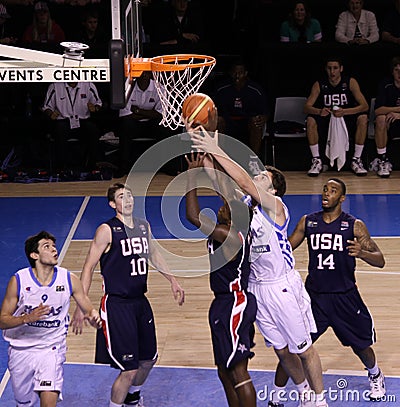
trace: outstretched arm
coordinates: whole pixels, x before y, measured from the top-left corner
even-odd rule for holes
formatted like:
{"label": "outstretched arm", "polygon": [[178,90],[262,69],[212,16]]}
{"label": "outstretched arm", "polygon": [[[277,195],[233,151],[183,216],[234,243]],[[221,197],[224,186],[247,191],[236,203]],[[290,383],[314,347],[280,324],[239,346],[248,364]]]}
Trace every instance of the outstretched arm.
{"label": "outstretched arm", "polygon": [[[219,176],[224,175],[221,171],[214,168],[212,161],[209,160],[210,156],[207,156],[201,153],[191,153],[191,155],[185,157],[188,164],[187,179],[186,202],[186,217],[190,222],[201,230],[208,237],[221,243],[226,242],[222,247],[223,254],[226,259],[230,260],[235,257],[238,251],[241,246],[241,242],[235,230],[227,224],[220,224],[201,213],[198,201],[197,190],[197,183],[196,179],[198,175],[197,169],[207,166],[207,171],[210,177],[213,181],[214,186],[217,190],[224,189],[219,183]],[[226,201],[233,198],[234,190],[228,195],[229,190],[225,191],[226,195],[222,195],[222,199]],[[225,203],[225,210],[229,204]]]}
{"label": "outstretched arm", "polygon": [[210,154],[218,161],[229,176],[238,184],[240,188],[248,194],[266,210],[271,218],[276,218],[278,221],[283,215],[283,222],[285,219],[282,202],[269,192],[262,188],[257,187],[248,173],[237,163],[230,158],[218,145],[217,131],[213,137],[201,127],[190,133],[194,148]]}
{"label": "outstretched arm", "polygon": [[363,221],[357,219],[354,224],[354,233],[355,239],[347,241],[348,245],[347,248],[349,252],[349,255],[361,259],[372,266],[383,268],[385,264],[385,260],[383,255],[381,251],[376,243],[371,237],[367,228]]}

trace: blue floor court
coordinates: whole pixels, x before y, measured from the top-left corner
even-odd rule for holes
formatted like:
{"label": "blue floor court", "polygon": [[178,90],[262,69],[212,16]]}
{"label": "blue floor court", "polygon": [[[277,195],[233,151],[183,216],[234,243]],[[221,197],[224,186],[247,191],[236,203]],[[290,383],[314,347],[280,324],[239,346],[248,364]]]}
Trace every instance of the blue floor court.
{"label": "blue floor court", "polygon": [[[3,297],[9,277],[18,269],[27,265],[23,247],[26,237],[43,229],[48,230],[56,236],[59,253],[63,250],[65,243],[70,240],[88,240],[92,238],[95,230],[101,221],[113,216],[113,210],[108,206],[106,198],[59,197],[39,198],[0,198],[1,217],[0,222],[2,234],[0,240],[0,296]],[[167,367],[156,366],[152,372],[144,387],[146,407],[166,407],[227,406],[223,391],[214,369]],[[110,388],[117,372],[107,366],[67,364],[65,370],[64,406],[107,406]],[[398,237],[400,228],[400,195],[348,195],[342,208],[365,221],[373,237]],[[195,238],[200,237],[184,219],[184,200],[180,197],[149,197],[145,198],[135,198],[136,211],[139,216],[145,216],[150,221],[155,238],[162,239]],[[371,403],[365,400],[363,393],[369,386],[365,374],[352,376],[342,373],[325,375],[326,387],[332,392],[330,396],[330,405],[341,406],[366,406]],[[290,232],[302,215],[320,209],[320,195],[287,195],[285,201],[291,210]],[[15,406],[10,385],[7,381],[7,344],[0,338],[0,375],[3,379],[0,389],[0,406]],[[265,398],[269,390],[267,386],[272,383],[273,372],[253,371],[252,375],[259,398],[259,406],[266,406]],[[387,378],[388,400],[376,404],[380,406],[400,406],[400,378]],[[202,206],[207,205],[214,210],[220,206],[218,197],[201,197]],[[289,407],[298,405],[294,400],[284,404]],[[379,207],[379,217],[374,215]]]}

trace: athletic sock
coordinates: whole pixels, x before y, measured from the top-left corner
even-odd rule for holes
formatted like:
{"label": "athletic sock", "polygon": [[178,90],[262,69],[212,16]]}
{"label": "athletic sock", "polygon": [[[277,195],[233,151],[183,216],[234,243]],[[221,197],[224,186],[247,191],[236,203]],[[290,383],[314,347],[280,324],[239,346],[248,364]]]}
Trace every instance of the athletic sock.
{"label": "athletic sock", "polygon": [[380,370],[376,362],[375,363],[375,364],[371,369],[367,368],[367,369],[369,373],[369,375],[374,376],[376,376],[379,372]]}
{"label": "athletic sock", "polygon": [[301,383],[296,385],[297,391],[298,389],[299,394],[301,394],[305,391],[311,390],[307,380],[306,379]]}
{"label": "athletic sock", "polygon": [[313,158],[320,158],[319,149],[319,145],[317,144],[313,145],[310,145],[309,147]]}
{"label": "athletic sock", "polygon": [[280,387],[274,384],[273,386],[273,390],[271,398],[271,401],[274,403],[278,403],[282,401],[285,401],[286,397],[286,386]]}
{"label": "athletic sock", "polygon": [[109,407],[122,407],[123,405],[124,404],[119,404],[115,403],[110,400],[109,405]]}
{"label": "athletic sock", "polygon": [[364,146],[365,145],[361,145],[355,144],[355,149],[353,158],[360,158],[362,154]]}

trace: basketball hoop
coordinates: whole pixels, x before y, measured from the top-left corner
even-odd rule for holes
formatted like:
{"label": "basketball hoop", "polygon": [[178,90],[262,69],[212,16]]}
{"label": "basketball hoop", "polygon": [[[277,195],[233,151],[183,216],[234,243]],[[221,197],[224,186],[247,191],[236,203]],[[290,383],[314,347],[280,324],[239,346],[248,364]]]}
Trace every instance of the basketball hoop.
{"label": "basketball hoop", "polygon": [[161,124],[174,130],[184,125],[181,116],[182,105],[187,96],[197,92],[213,68],[216,62],[215,58],[210,56],[191,54],[179,54],[175,55],[167,55],[154,57],[149,59],[141,58],[130,58],[129,63],[128,74],[132,77],[140,76],[141,72],[148,70],[152,71],[157,91],[162,103],[163,117]]}

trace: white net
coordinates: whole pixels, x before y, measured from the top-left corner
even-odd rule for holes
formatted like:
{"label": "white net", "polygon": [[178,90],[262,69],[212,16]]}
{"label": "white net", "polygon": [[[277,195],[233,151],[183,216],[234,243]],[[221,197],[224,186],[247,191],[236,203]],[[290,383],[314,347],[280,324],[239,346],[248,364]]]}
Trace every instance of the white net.
{"label": "white net", "polygon": [[163,112],[163,120],[159,123],[174,130],[184,125],[181,118],[182,106],[185,99],[190,95],[197,92],[215,65],[215,59],[212,57],[197,55],[172,55],[153,58],[152,65],[153,76],[155,81],[156,87],[161,100]]}

